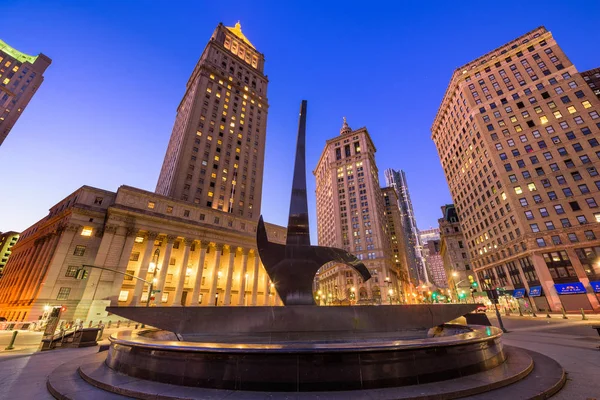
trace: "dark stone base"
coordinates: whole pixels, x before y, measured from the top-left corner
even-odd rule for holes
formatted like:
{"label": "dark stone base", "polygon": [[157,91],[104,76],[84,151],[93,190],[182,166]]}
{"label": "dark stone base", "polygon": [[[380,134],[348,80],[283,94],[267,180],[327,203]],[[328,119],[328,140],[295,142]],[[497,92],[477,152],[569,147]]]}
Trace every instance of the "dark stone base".
{"label": "dark stone base", "polygon": [[455,335],[411,340],[320,343],[306,342],[293,342],[273,344],[237,344],[158,341],[127,332],[111,336],[111,345],[105,365],[116,371],[132,377],[176,385],[249,391],[281,391],[292,392],[315,391],[360,390],[421,384],[456,378],[495,368],[506,360],[500,339],[502,331],[492,327],[471,327],[472,331]]}

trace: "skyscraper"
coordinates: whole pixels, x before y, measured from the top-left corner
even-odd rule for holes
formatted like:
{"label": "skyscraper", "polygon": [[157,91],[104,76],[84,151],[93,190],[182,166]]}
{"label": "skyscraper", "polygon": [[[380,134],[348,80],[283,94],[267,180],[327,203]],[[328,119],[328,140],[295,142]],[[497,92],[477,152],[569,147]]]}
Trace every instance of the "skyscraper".
{"label": "skyscraper", "polygon": [[513,296],[517,298],[530,294],[539,308],[560,311],[562,305],[567,310],[599,310],[600,304],[589,283],[600,280],[600,268],[594,261],[600,254],[599,226],[600,176],[598,170],[600,154],[600,102],[550,33],[542,26],[456,69],[432,126],[432,134],[451,192],[479,282],[483,286],[513,289]]}
{"label": "skyscraper", "polygon": [[387,186],[394,188],[398,196],[399,206],[402,216],[402,223],[407,252],[407,258],[411,282],[417,287],[420,281],[425,281],[425,277],[423,273],[424,263],[421,253],[421,248],[419,240],[418,230],[410,196],[405,171],[396,171],[390,168],[384,171]]}
{"label": "skyscraper", "polygon": [[44,55],[32,56],[22,53],[0,40],[0,145],[1,145],[41,84],[44,79],[43,74],[51,62],[51,59]]}
{"label": "skyscraper", "polygon": [[591,88],[600,100],[600,68],[593,69],[581,72],[581,75],[590,88]]}
{"label": "skyscraper", "polygon": [[378,177],[378,171],[375,161],[376,149],[366,128],[351,130],[345,119],[339,135],[327,141],[314,173],[316,181],[318,239],[319,245],[343,248],[360,258],[371,272],[372,278],[365,283],[352,268],[342,265],[325,266],[319,274],[319,287],[328,302],[331,293],[332,301],[350,299],[356,295],[358,301],[388,302],[388,280],[393,291],[399,289],[399,275],[391,260],[389,237],[387,231],[384,205]]}
{"label": "skyscraper", "polygon": [[260,213],[268,105],[266,96],[268,80],[264,73],[264,57],[244,35],[239,22],[233,27],[218,25],[203,52],[186,86],[186,91],[178,108],[174,126],[156,188],[157,193],[192,203],[213,208],[240,216],[257,219]]}

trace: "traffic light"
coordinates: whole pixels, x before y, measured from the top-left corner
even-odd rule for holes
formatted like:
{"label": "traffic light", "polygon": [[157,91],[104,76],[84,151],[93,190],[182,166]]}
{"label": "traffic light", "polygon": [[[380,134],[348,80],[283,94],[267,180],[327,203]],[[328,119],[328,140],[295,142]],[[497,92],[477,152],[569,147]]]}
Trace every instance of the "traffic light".
{"label": "traffic light", "polygon": [[478,288],[478,284],[477,283],[472,275],[469,275],[468,277],[470,285],[472,289],[476,289]]}
{"label": "traffic light", "polygon": [[438,297],[438,293],[437,292],[433,292],[432,294],[432,298],[435,299]]}
{"label": "traffic light", "polygon": [[89,272],[86,270],[82,268],[83,269],[78,269],[74,278],[82,280],[83,279],[87,279]]}

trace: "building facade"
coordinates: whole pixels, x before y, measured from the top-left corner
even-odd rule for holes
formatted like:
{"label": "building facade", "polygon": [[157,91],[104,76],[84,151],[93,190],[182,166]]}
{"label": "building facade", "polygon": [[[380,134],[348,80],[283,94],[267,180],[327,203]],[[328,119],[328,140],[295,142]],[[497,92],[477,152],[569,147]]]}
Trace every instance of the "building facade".
{"label": "building facade", "polygon": [[12,252],[12,247],[15,245],[19,238],[19,232],[9,231],[8,232],[0,233],[0,278],[2,277],[3,271],[5,267]]}
{"label": "building facade", "polygon": [[340,302],[347,302],[379,303],[390,302],[389,290],[401,291],[399,274],[392,260],[389,235],[387,231],[383,197],[381,193],[375,159],[376,149],[366,128],[352,130],[345,120],[339,136],[327,141],[314,172],[316,180],[317,228],[319,245],[343,248],[362,260],[373,276],[369,281],[363,282],[359,274],[350,267],[337,264],[328,265],[322,268],[318,276],[318,286],[325,301]]}
{"label": "building facade", "polygon": [[441,255],[441,240],[439,239],[429,240],[426,244],[427,252],[426,262],[431,275],[431,281],[435,287],[440,288],[446,288],[448,287],[446,274],[444,268],[443,259]]}
{"label": "building facade", "polygon": [[440,233],[440,254],[442,258],[444,269],[446,274],[447,286],[453,294],[453,300],[458,299],[461,293],[466,299],[470,294],[470,278],[475,279],[470,260],[469,253],[459,220],[459,217],[453,204],[441,206],[443,217],[438,220]]}
{"label": "building facade", "polygon": [[394,264],[394,269],[398,275],[399,287],[400,293],[391,293],[403,303],[413,300],[410,295],[413,291],[414,287],[411,283],[408,264],[407,248],[404,235],[402,221],[402,216],[396,191],[393,187],[380,188],[383,196],[387,228],[392,256],[392,260]]}
{"label": "building facade", "polygon": [[562,306],[567,310],[600,310],[600,304],[593,288],[600,277],[600,271],[595,261],[600,251],[599,173],[600,101],[545,27],[540,27],[455,70],[432,127],[432,138],[436,146],[457,211],[478,281],[484,287],[502,287],[513,289],[515,298],[531,295],[538,308],[560,311]]}
{"label": "building facade", "polygon": [[51,59],[42,54],[36,56],[32,56],[22,53],[1,40],[0,42],[0,146],[4,141],[37,90],[44,80],[43,74],[47,68],[51,63]]}
{"label": "building facade", "polygon": [[584,71],[580,73],[584,80],[597,97],[600,99],[600,68],[596,68],[590,70]]}
{"label": "building facade", "polygon": [[[58,305],[67,307],[62,319],[98,320],[107,317],[104,308],[108,305],[214,306],[273,305],[281,304],[257,253],[255,236],[256,222],[207,207],[195,205],[128,186],[121,186],[116,193],[84,186],[51,208],[47,216],[23,232],[0,280],[0,315],[14,321],[36,321],[44,318],[48,310]],[[269,240],[284,244],[286,231],[283,227],[267,224]],[[156,293],[148,299],[149,282],[154,279]],[[86,279],[78,279],[77,270],[85,268],[89,274]],[[102,267],[106,270],[89,267],[85,265]]]}
{"label": "building facade", "polygon": [[419,241],[418,229],[411,201],[405,172],[402,170],[398,171],[391,169],[386,169],[384,173],[386,181],[386,186],[394,188],[398,197],[400,212],[401,211],[404,240],[407,245],[407,250],[408,268],[412,285],[418,286],[420,282],[424,280],[423,272],[424,262],[421,252],[421,245]]}
{"label": "building facade", "polygon": [[260,214],[268,105],[267,98],[267,78],[264,74],[264,58],[242,33],[238,22],[234,27],[217,26],[188,81],[185,94],[177,110],[177,114],[156,188],[157,193],[181,200],[257,220]]}

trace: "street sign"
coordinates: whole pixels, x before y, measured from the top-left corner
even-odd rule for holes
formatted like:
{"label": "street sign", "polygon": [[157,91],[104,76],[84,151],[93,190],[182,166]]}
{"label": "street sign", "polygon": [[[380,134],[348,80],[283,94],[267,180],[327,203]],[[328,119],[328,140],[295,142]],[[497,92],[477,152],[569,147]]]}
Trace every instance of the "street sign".
{"label": "street sign", "polygon": [[152,290],[153,295],[155,293],[159,293],[162,291],[160,290]]}

